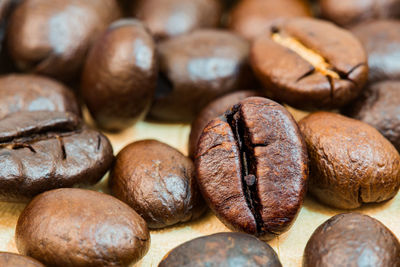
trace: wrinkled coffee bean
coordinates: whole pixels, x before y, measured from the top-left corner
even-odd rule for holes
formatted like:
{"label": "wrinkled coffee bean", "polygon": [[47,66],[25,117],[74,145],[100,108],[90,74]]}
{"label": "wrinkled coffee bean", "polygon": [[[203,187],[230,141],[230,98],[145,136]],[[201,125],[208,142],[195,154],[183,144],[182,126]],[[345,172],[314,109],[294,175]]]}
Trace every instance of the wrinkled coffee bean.
{"label": "wrinkled coffee bean", "polygon": [[218,25],[221,15],[221,5],[219,0],[145,0],[138,0],[133,5],[133,16],[141,20],[150,30],[156,39],[157,40],[163,39],[187,33],[199,28],[213,28]]}
{"label": "wrinkled coffee bean", "polygon": [[368,54],[369,74],[369,82],[375,82],[390,79],[400,79],[400,66],[398,62],[400,61],[400,21],[392,20],[383,20],[381,21],[374,21],[367,23],[360,24],[360,25],[351,29],[354,34],[363,44]]}
{"label": "wrinkled coffee bean", "polygon": [[281,18],[305,16],[311,16],[310,7],[302,0],[241,0],[231,12],[230,17],[229,28],[240,35],[249,40],[253,40],[258,37],[268,32],[275,19]]}
{"label": "wrinkled coffee bean", "polygon": [[252,73],[248,64],[249,44],[243,39],[229,32],[221,30],[197,30],[192,33],[174,38],[160,43],[159,47],[161,75],[157,89],[155,101],[150,111],[150,117],[159,120],[191,122],[198,113],[211,101],[227,93],[244,88],[252,88],[254,82]]}
{"label": "wrinkled coffee bean", "polygon": [[50,0],[24,0],[16,9],[11,18],[7,36],[8,49],[17,66],[24,71],[42,74],[64,80],[71,80],[76,75],[84,61],[88,49],[102,31],[114,20],[120,16],[120,11],[116,0]]}
{"label": "wrinkled coffee bean", "polygon": [[114,197],[98,192],[81,189],[57,189],[42,194],[34,198],[22,212],[17,222],[15,238],[18,251],[23,254],[36,258],[48,266],[63,266],[67,267],[90,266],[96,267],[105,266],[129,266],[142,258],[148,251],[150,244],[150,236],[145,221],[133,210],[128,206]]}
{"label": "wrinkled coffee bean", "polygon": [[0,252],[0,266],[7,267],[45,267],[45,266],[36,260],[30,257],[25,256],[13,253],[4,252]]}
{"label": "wrinkled coffee bean", "polygon": [[104,34],[99,39],[92,48],[87,59],[83,73],[81,90],[86,103],[92,115],[100,127],[108,130],[115,131],[122,130],[132,125],[147,112],[153,98],[156,85],[157,75],[157,71],[155,49],[155,45],[152,37],[145,28],[139,21],[131,19],[125,19],[114,22]]}
{"label": "wrinkled coffee bean", "polygon": [[194,175],[194,166],[191,160],[175,149],[163,143],[153,140],[146,140],[133,143],[127,146],[117,155],[115,165],[110,176],[110,187],[112,192],[115,196],[129,205],[143,217],[148,224],[149,228],[161,228],[183,222],[198,218],[205,210],[205,205],[201,197]]}
{"label": "wrinkled coffee bean", "polygon": [[337,208],[352,209],[359,207],[364,203],[372,203],[385,201],[395,196],[400,186],[400,156],[394,146],[375,129],[367,124],[338,114],[325,112],[318,112],[310,115],[300,121],[299,125],[307,145],[310,158],[310,171],[309,190],[317,199],[326,204]]}
{"label": "wrinkled coffee bean", "polygon": [[276,253],[268,244],[259,240],[251,235],[240,233],[218,233],[211,235],[197,238],[190,241],[186,242],[175,248],[165,256],[158,266],[161,267],[179,267],[183,266],[210,267],[232,267],[236,266],[273,267],[280,267],[282,266]]}
{"label": "wrinkled coffee bean", "polygon": [[0,77],[0,119],[12,113],[23,111],[33,111],[42,110],[66,112],[70,112],[79,115],[81,114],[79,105],[72,91],[60,83],[56,81],[42,76],[22,74],[13,74]]}
{"label": "wrinkled coffee bean", "polygon": [[196,167],[196,177],[204,198],[220,220],[230,229],[255,235],[263,239],[270,239],[289,229],[301,207],[305,193],[308,174],[308,162],[306,148],[296,122],[287,110],[277,103],[266,98],[252,97],[243,100],[223,116],[212,121],[206,126],[199,140],[195,163]]}
{"label": "wrinkled coffee bean", "polygon": [[111,145],[107,138],[100,133],[84,126],[79,118],[70,113],[42,111],[34,111],[32,112],[22,112],[14,113],[0,120],[0,169],[0,201],[25,201],[40,193],[54,188],[69,187],[79,184],[94,184],[100,180],[110,167],[113,159],[113,154]]}
{"label": "wrinkled coffee bean", "polygon": [[221,97],[213,101],[204,108],[193,122],[191,126],[191,130],[189,140],[189,156],[193,158],[195,154],[197,146],[198,141],[203,130],[206,125],[214,118],[222,115],[234,105],[244,99],[248,97],[256,96],[260,96],[261,94],[260,92],[247,90],[249,91],[240,91],[229,94]]}
{"label": "wrinkled coffee bean", "polygon": [[356,213],[338,214],[328,220],[316,229],[308,242],[304,252],[303,263],[303,267],[311,267],[364,266],[385,267],[394,266],[400,266],[400,244],[394,234],[379,221],[369,216]]}
{"label": "wrinkled coffee bean", "polygon": [[348,26],[356,24],[365,21],[375,19],[396,18],[400,18],[400,0],[348,0],[344,1],[328,0],[319,0],[322,16],[329,20],[331,20],[337,24],[343,26]]}
{"label": "wrinkled coffee bean", "polygon": [[274,96],[279,100],[299,109],[329,109],[338,108],[346,104],[358,96],[367,80],[368,73],[367,56],[360,42],[348,31],[341,29],[330,23],[319,20],[307,18],[294,18],[278,22],[271,29],[269,33],[257,39],[253,44],[251,53],[252,65],[257,75],[267,89],[272,91]]}

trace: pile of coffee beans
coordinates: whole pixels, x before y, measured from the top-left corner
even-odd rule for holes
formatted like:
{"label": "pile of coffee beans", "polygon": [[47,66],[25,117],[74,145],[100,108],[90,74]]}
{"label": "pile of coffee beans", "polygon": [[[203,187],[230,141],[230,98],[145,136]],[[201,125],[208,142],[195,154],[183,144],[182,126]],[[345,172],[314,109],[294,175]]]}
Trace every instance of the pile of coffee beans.
{"label": "pile of coffee beans", "polygon": [[[282,266],[279,256],[267,242],[288,231],[296,220],[303,220],[299,214],[305,198],[311,198],[327,208],[332,207],[340,211],[316,229],[304,249],[303,267],[348,266],[400,267],[400,244],[398,238],[382,222],[353,210],[371,203],[379,207],[397,195],[400,185],[400,0],[318,0],[0,0],[0,201],[27,203],[16,224],[15,243],[20,255],[0,251],[0,266],[132,266],[143,258],[150,249],[151,232],[173,226],[180,227],[204,216],[208,209],[231,231],[196,238],[180,245],[163,257],[159,267],[202,266]],[[170,123],[191,124],[187,155],[158,140],[125,140],[128,144],[114,156],[113,145],[107,136],[123,132],[142,120],[152,123]],[[288,110],[289,106],[311,113],[298,122]],[[103,177],[108,190],[104,193],[92,189]]]}

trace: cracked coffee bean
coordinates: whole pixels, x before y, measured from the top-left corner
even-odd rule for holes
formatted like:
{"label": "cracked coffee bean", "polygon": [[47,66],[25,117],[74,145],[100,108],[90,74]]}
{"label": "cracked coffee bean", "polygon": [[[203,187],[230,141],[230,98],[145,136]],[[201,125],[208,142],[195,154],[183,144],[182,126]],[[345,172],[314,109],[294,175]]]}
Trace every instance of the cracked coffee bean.
{"label": "cracked coffee bean", "polygon": [[278,22],[270,29],[269,33],[257,39],[253,44],[251,54],[252,66],[259,78],[267,89],[279,100],[299,109],[331,109],[338,108],[348,103],[358,96],[367,80],[368,73],[367,56],[360,42],[349,32],[339,28],[329,22],[308,18],[294,18]]}
{"label": "cracked coffee bean", "polygon": [[275,237],[288,229],[294,221],[301,207],[305,193],[308,174],[308,161],[306,148],[296,122],[287,110],[277,103],[269,99],[257,97],[252,97],[242,100],[223,116],[213,120],[205,127],[199,141],[195,161],[198,183],[203,196],[218,218],[231,230],[249,233],[266,240]]}
{"label": "cracked coffee bean", "polygon": [[147,112],[153,98],[157,80],[157,70],[155,49],[155,45],[152,37],[140,21],[131,19],[116,20],[99,39],[91,49],[84,68],[82,76],[81,91],[89,110],[99,127],[112,131],[119,131],[131,126]]}
{"label": "cracked coffee bean", "polygon": [[0,119],[12,113],[23,111],[35,111],[42,110],[66,112],[70,112],[80,116],[81,113],[79,105],[75,96],[71,90],[55,80],[50,79],[43,76],[23,74],[12,74],[10,75],[2,76],[0,79]]}
{"label": "cracked coffee bean", "polygon": [[352,209],[360,207],[363,203],[377,203],[393,198],[396,194],[400,186],[400,156],[395,147],[374,128],[367,124],[338,114],[325,112],[318,112],[310,115],[300,121],[299,125],[307,145],[310,159],[310,169],[309,192],[322,202],[333,207],[344,209]]}
{"label": "cracked coffee bean", "polygon": [[24,255],[28,255],[43,262],[46,266],[83,267],[119,266],[124,267],[133,264],[142,258],[148,251],[150,244],[150,235],[145,222],[137,213],[126,204],[111,196],[93,191],[81,189],[57,189],[42,194],[34,198],[22,212],[17,222],[15,238],[18,251]]}
{"label": "cracked coffee bean", "polygon": [[317,228],[308,242],[304,252],[303,263],[303,267],[326,267],[349,266],[359,267],[363,266],[386,267],[396,267],[400,266],[400,244],[395,235],[379,221],[369,216],[356,213],[348,213],[334,216]]}
{"label": "cracked coffee bean", "polygon": [[218,233],[211,235],[197,238],[182,244],[169,252],[159,264],[158,267],[181,267],[185,266],[200,267],[225,267],[242,266],[265,267],[280,267],[282,266],[276,253],[268,244],[259,240],[251,235],[240,233]]}
{"label": "cracked coffee bean", "polygon": [[110,187],[112,192],[115,196],[129,205],[143,217],[148,224],[149,228],[161,228],[198,218],[205,210],[205,205],[199,192],[194,175],[194,166],[191,160],[175,149],[163,143],[153,140],[145,140],[133,143],[127,146],[117,155],[115,165],[110,176]]}
{"label": "cracked coffee bean", "polygon": [[25,256],[13,253],[4,252],[0,252],[0,266],[9,267],[45,267],[45,266],[36,260],[30,257]]}
{"label": "cracked coffee bean", "polygon": [[113,159],[113,153],[111,145],[107,138],[100,133],[85,126],[78,117],[70,113],[42,111],[35,111],[31,112],[22,112],[14,113],[0,120],[0,169],[0,201],[9,201],[16,202],[25,201],[40,193],[51,189],[78,185],[93,184],[97,183],[109,169]]}

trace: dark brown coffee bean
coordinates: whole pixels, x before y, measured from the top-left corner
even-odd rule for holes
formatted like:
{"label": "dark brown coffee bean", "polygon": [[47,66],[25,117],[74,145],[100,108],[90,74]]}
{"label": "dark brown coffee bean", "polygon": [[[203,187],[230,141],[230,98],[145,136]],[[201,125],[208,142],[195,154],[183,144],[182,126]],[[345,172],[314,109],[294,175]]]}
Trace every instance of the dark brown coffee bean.
{"label": "dark brown coffee bean", "polygon": [[390,79],[400,79],[400,21],[392,20],[382,20],[380,21],[374,21],[367,23],[360,24],[359,26],[352,28],[352,32],[357,36],[366,49],[368,56],[368,62],[370,70],[369,73],[369,82],[375,82]]}
{"label": "dark brown coffee bean", "polygon": [[109,130],[115,131],[122,130],[132,125],[147,112],[153,98],[157,79],[157,71],[155,49],[155,45],[152,37],[145,28],[139,21],[131,19],[125,19],[114,22],[104,34],[99,39],[92,48],[85,65],[83,73],[81,90],[86,103],[92,115],[100,127]]}
{"label": "dark brown coffee bean", "polygon": [[0,119],[12,113],[23,111],[31,111],[44,110],[53,111],[70,112],[79,115],[81,114],[79,105],[72,91],[57,81],[41,76],[34,75],[13,74],[0,77]]}
{"label": "dark brown coffee bean", "polygon": [[361,44],[350,32],[341,29],[330,23],[310,18],[294,18],[277,22],[271,29],[269,33],[257,39],[253,44],[251,53],[252,65],[257,75],[267,89],[272,91],[273,95],[283,102],[300,109],[331,109],[341,107],[358,96],[367,80],[368,70],[366,54]]}
{"label": "dark brown coffee bean", "polygon": [[395,196],[400,186],[400,156],[393,145],[375,129],[367,124],[338,114],[325,112],[318,112],[310,115],[300,121],[299,125],[306,142],[310,158],[310,172],[309,191],[320,201],[331,206],[344,209],[351,209],[359,207],[364,203],[372,203],[385,201]]}
{"label": "dark brown coffee bean", "polygon": [[328,220],[316,229],[308,242],[304,252],[303,267],[335,267],[340,266],[359,267],[363,266],[386,267],[392,266],[396,267],[400,266],[400,244],[394,234],[380,222],[366,215],[356,213],[338,214]]}
{"label": "dark brown coffee bean", "polygon": [[199,141],[195,160],[198,183],[204,198],[220,220],[231,229],[252,234],[264,239],[269,239],[285,231],[290,227],[301,207],[305,193],[308,174],[308,166],[307,151],[296,122],[287,110],[275,102],[265,98],[251,97],[243,100],[230,111],[223,116],[212,121],[205,127]]}
{"label": "dark brown coffee bean", "polygon": [[198,218],[205,210],[205,205],[202,199],[195,180],[194,166],[191,160],[175,149],[163,143],[153,140],[145,140],[133,143],[125,147],[117,156],[115,165],[110,176],[110,185],[112,192],[115,196],[129,205],[143,217],[151,228],[161,228],[183,222]]}
{"label": "dark brown coffee bean", "polygon": [[258,37],[268,32],[274,20],[280,18],[304,16],[310,16],[311,14],[310,7],[302,0],[241,0],[231,12],[230,17],[229,28],[240,35],[249,40],[253,40]]}
{"label": "dark brown coffee bean", "polygon": [[145,221],[133,210],[128,206],[114,197],[98,192],[81,189],[57,189],[42,194],[34,198],[22,212],[17,222],[15,239],[18,250],[22,254],[31,256],[39,260],[48,266],[82,267],[119,266],[124,267],[139,261],[147,252],[150,245],[150,236]]}
{"label": "dark brown coffee bean", "polygon": [[4,166],[0,170],[0,201],[24,201],[40,193],[54,188],[69,187],[79,184],[94,184],[100,180],[109,168],[113,159],[113,154],[111,145],[107,138],[100,133],[84,126],[79,118],[70,113],[42,111],[34,111],[32,112],[20,112],[11,114],[0,121],[0,166]]}
{"label": "dark brown coffee bean", "polygon": [[160,43],[159,47],[161,75],[156,93],[156,98],[150,112],[151,118],[161,120],[190,122],[209,102],[227,93],[243,88],[252,88],[253,84],[252,74],[248,64],[249,46],[247,41],[229,32],[220,30],[197,30],[192,33],[180,36]]}
{"label": "dark brown coffee bean", "polygon": [[241,233],[218,233],[211,235],[202,237],[186,242],[175,248],[165,256],[163,260],[159,263],[158,267],[220,267],[248,266],[261,267],[280,267],[282,266],[274,250],[267,244],[250,235]]}
{"label": "dark brown coffee bean", "polygon": [[21,70],[50,76],[64,80],[70,80],[76,75],[84,61],[88,49],[93,42],[102,31],[114,20],[120,16],[120,11],[116,0],[50,0],[24,0],[16,9],[11,18],[7,41],[9,51],[16,64]]}
{"label": "dark brown coffee bean", "polygon": [[13,253],[4,252],[0,252],[0,266],[7,267],[45,267],[45,266],[36,260],[30,257],[25,256]]}
{"label": "dark brown coffee bean", "polygon": [[138,0],[133,6],[133,15],[138,18],[146,24],[157,40],[163,39],[187,33],[199,28],[215,28],[219,23],[221,12],[221,5],[219,0],[193,0],[189,1],[185,0]]}

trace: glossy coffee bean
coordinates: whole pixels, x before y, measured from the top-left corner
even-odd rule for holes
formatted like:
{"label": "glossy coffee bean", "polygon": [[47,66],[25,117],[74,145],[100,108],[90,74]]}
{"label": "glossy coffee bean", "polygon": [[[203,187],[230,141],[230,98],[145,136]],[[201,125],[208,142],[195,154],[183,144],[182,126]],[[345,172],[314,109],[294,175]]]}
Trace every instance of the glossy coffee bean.
{"label": "glossy coffee bean", "polygon": [[393,145],[375,129],[367,124],[338,114],[325,112],[318,112],[310,115],[300,121],[299,125],[306,142],[310,158],[310,170],[309,191],[320,201],[331,206],[344,209],[353,209],[359,207],[364,203],[372,203],[385,201],[395,196],[400,186],[400,156]]}
{"label": "glossy coffee bean", "polygon": [[369,216],[356,213],[348,213],[334,216],[317,228],[308,242],[304,252],[303,267],[321,267],[352,266],[356,267],[363,266],[386,267],[391,266],[395,267],[400,266],[400,244],[394,234],[379,221]]}
{"label": "glossy coffee bean", "polygon": [[42,194],[34,198],[22,212],[17,222],[15,239],[18,250],[22,254],[31,256],[39,260],[48,266],[83,267],[119,266],[124,267],[135,263],[147,253],[150,243],[150,236],[145,221],[133,210],[127,205],[111,196],[94,191],[79,189],[57,189]]}
{"label": "glossy coffee bean", "polygon": [[308,161],[306,148],[296,122],[287,110],[275,102],[265,98],[251,97],[243,100],[230,111],[223,116],[212,120],[205,128],[199,140],[195,163],[196,167],[196,177],[203,196],[219,219],[230,229],[255,235],[263,239],[270,239],[282,233],[290,227],[301,207],[305,193],[308,174]]}
{"label": "glossy coffee bean", "polygon": [[346,104],[358,96],[367,80],[368,73],[367,58],[365,51],[360,42],[349,32],[339,28],[331,23],[309,18],[294,18],[278,22],[271,28],[269,33],[257,39],[253,44],[251,54],[253,68],[265,87],[272,92],[277,99],[294,107],[302,109],[329,109],[338,108]]}
{"label": "glossy coffee bean", "polygon": [[379,20],[366,23],[364,23],[351,29],[354,34],[362,43],[367,51],[369,68],[370,68],[369,75],[369,82],[375,82],[390,79],[400,79],[400,66],[398,62],[400,61],[400,21],[392,20]]}
{"label": "glossy coffee bean", "polygon": [[71,90],[55,80],[50,79],[43,76],[23,74],[12,74],[0,77],[0,119],[12,113],[23,111],[33,111],[42,110],[66,112],[70,112],[79,116],[81,114],[79,105],[76,98]]}
{"label": "glossy coffee bean", "polygon": [[9,267],[45,267],[45,266],[36,260],[30,257],[25,256],[13,253],[4,252],[0,252],[0,266]]}
{"label": "glossy coffee bean", "polygon": [[282,266],[276,253],[268,244],[259,240],[251,235],[240,233],[218,233],[211,235],[197,238],[182,244],[170,251],[158,265],[160,267],[187,267],[191,266],[200,267],[234,267],[238,266],[271,267],[280,267]]}
{"label": "glossy coffee bean", "polygon": [[108,130],[115,131],[122,130],[132,125],[147,112],[153,98],[157,80],[157,71],[155,49],[155,45],[152,37],[146,29],[139,21],[131,19],[125,19],[114,22],[92,47],[83,70],[81,91],[89,110],[97,123],[100,127]]}
{"label": "glossy coffee bean", "polygon": [[64,80],[70,80],[77,74],[83,63],[89,47],[103,30],[114,20],[120,16],[120,11],[117,2],[112,0],[24,0],[16,9],[11,18],[7,42],[9,51],[16,64],[22,71],[42,74]]}
{"label": "glossy coffee bean", "polygon": [[110,176],[110,187],[112,192],[115,196],[129,205],[143,217],[148,224],[149,228],[161,228],[198,218],[205,210],[205,205],[198,190],[195,178],[194,166],[191,160],[175,149],[163,143],[153,140],[145,140],[133,143],[125,147],[117,156],[115,164]]}
{"label": "glossy coffee bean", "polygon": [[100,180],[110,167],[113,159],[113,154],[111,145],[107,138],[100,133],[85,126],[78,117],[70,113],[42,111],[34,111],[32,112],[20,112],[11,114],[0,121],[0,170],[0,201],[24,201],[42,192],[56,188],[74,186],[78,184],[94,184]]}
{"label": "glossy coffee bean", "polygon": [[229,22],[229,28],[240,35],[249,40],[253,40],[261,36],[269,30],[272,25],[274,20],[281,18],[311,16],[310,8],[305,1],[301,0],[241,0],[234,8],[231,12]]}
{"label": "glossy coffee bean", "polygon": [[209,102],[225,94],[244,88],[251,88],[254,82],[250,68],[248,64],[249,44],[243,39],[229,32],[221,30],[199,30],[160,43],[158,47],[161,73],[154,103],[150,111],[150,117],[158,120],[190,122]]}
{"label": "glossy coffee bean", "polygon": [[164,39],[190,32],[196,29],[203,28],[214,28],[219,24],[222,8],[219,0],[193,0],[189,1],[185,0],[138,0],[133,5],[133,16],[141,20],[150,30],[156,39],[157,40]]}

